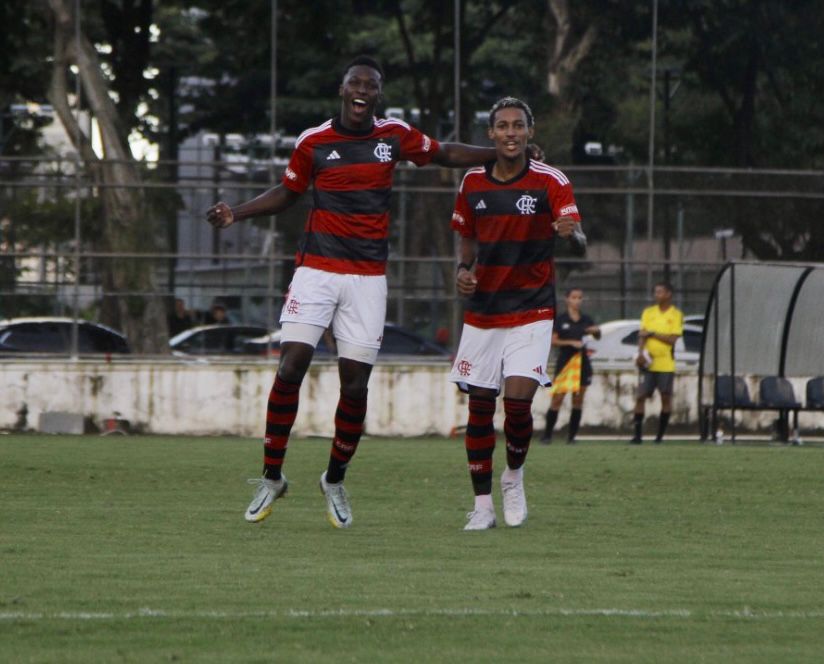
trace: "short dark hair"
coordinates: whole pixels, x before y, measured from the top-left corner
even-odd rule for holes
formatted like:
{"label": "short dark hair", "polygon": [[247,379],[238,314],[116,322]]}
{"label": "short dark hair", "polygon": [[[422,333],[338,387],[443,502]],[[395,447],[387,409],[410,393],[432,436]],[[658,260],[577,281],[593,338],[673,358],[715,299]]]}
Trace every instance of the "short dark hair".
{"label": "short dark hair", "polygon": [[385,77],[381,66],[377,60],[367,55],[359,55],[347,64],[343,71],[342,78],[345,78],[351,68],[358,66],[366,66],[375,70],[379,73],[382,83]]}
{"label": "short dark hair", "polygon": [[674,294],[674,289],[672,285],[672,284],[667,281],[660,281],[655,283],[655,287],[661,286],[662,287],[666,289],[670,294]]}
{"label": "short dark hair", "polygon": [[573,291],[580,291],[583,295],[583,288],[579,286],[573,286],[568,288],[567,288],[565,292],[565,297],[569,297]]}
{"label": "short dark hair", "polygon": [[504,97],[495,102],[489,113],[489,126],[493,128],[495,120],[495,116],[498,111],[505,108],[518,108],[525,112],[528,127],[532,127],[534,124],[534,119],[533,114],[529,106],[521,100],[513,97]]}

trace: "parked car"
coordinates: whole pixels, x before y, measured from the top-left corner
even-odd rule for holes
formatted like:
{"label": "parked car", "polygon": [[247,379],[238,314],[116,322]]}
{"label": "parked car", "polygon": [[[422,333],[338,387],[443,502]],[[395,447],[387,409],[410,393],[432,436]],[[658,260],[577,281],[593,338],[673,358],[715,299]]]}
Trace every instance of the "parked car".
{"label": "parked car", "polygon": [[[451,360],[452,354],[448,349],[428,340],[416,333],[400,327],[392,323],[386,323],[384,329],[384,333],[379,354],[379,360],[387,360],[406,357]],[[270,334],[266,334],[258,338],[247,341],[246,346],[251,354],[265,355],[269,354],[278,355],[280,351],[280,329]],[[315,351],[315,358],[332,358],[334,354],[322,337]]]}
{"label": "parked car", "polygon": [[177,356],[228,355],[241,355],[251,353],[246,348],[246,343],[250,340],[267,334],[267,328],[260,326],[223,324],[225,325],[204,325],[191,328],[180,333],[170,339],[169,344],[172,354]]}
{"label": "parked car", "polygon": [[703,328],[705,325],[705,314],[692,314],[684,316],[684,325],[688,324]]}
{"label": "parked car", "polygon": [[[635,366],[634,362],[638,352],[638,335],[640,327],[640,320],[630,319],[610,321],[600,324],[601,334],[601,340],[590,339],[586,344],[592,362],[605,368],[631,368]],[[682,337],[677,340],[675,347],[675,356],[677,364],[696,364],[700,358],[701,342],[703,332],[700,326],[685,324]]]}
{"label": "parked car", "polygon": [[[30,318],[17,318],[0,321],[0,354],[7,355],[27,353],[47,353],[70,354],[72,349],[72,337],[73,319],[62,317],[35,317]],[[78,352],[82,354],[125,354],[131,352],[127,339],[120,333],[106,326],[86,321],[78,321]]]}

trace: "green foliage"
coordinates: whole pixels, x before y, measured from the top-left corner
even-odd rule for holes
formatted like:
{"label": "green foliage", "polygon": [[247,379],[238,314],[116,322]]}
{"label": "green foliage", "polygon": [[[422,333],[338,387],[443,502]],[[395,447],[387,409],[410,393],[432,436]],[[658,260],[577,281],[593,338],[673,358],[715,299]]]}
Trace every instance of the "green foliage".
{"label": "green foliage", "polygon": [[[22,243],[22,248],[27,249],[42,246],[62,247],[73,241],[75,233],[75,200],[73,194],[67,194],[63,189],[54,197],[44,197],[37,190],[19,189],[13,198],[6,200],[6,213],[13,227],[16,241]],[[80,214],[82,233],[87,239],[99,236],[101,228],[101,213],[99,200],[95,198],[83,198],[80,203]]]}
{"label": "green foliage", "polygon": [[7,661],[265,661],[316,662],[331,659],[368,662],[526,661],[733,662],[819,662],[822,607],[820,517],[823,507],[817,448],[722,447],[672,443],[630,449],[617,441],[532,448],[525,470],[530,516],[523,528],[467,533],[461,530],[472,499],[462,441],[365,439],[346,478],[356,518],[350,531],[335,531],[327,524],[316,481],[330,453],[328,440],[293,440],[286,465],[291,491],[263,524],[251,526],[241,516],[250,494],[244,479],[259,472],[260,442],[227,438],[3,436],[0,454],[3,585],[0,591],[0,636]]}
{"label": "green foliage", "polygon": [[[770,0],[673,0],[659,3],[656,163],[662,165],[813,169],[824,168],[824,113],[816,92],[824,80],[824,7],[820,0],[781,3]],[[473,126],[472,117],[505,93],[523,97],[536,111],[536,138],[554,163],[565,164],[577,157],[584,142],[594,140],[623,149],[621,162],[646,163],[648,150],[652,4],[647,0],[584,0],[570,4],[571,34],[582,35],[590,25],[598,28],[594,47],[575,67],[565,104],[547,94],[548,65],[558,31],[546,0],[461,0],[462,139],[477,142],[485,140],[483,126]],[[163,158],[175,158],[178,143],[199,130],[251,135],[268,132],[270,123],[270,3],[235,0],[113,2],[83,3],[83,28],[99,46],[125,124],[160,145]],[[277,34],[277,128],[293,135],[330,117],[339,107],[338,89],[344,63],[361,51],[378,57],[386,68],[385,105],[423,109],[422,129],[445,135],[452,129],[449,114],[453,106],[453,3],[418,0],[279,0]],[[5,38],[0,45],[0,111],[13,101],[44,101],[52,47],[50,22],[38,3],[9,0],[0,9]],[[735,204],[724,223],[738,228],[754,255],[765,257],[824,259],[817,243],[820,206],[791,203],[780,226],[757,205],[748,216]],[[36,150],[37,127],[16,126],[4,152],[31,153]],[[671,99],[665,111],[662,71],[672,71]],[[170,219],[176,200],[162,202],[163,218]],[[703,231],[709,217],[690,220],[691,228]],[[162,176],[175,178],[174,168],[167,168]]]}

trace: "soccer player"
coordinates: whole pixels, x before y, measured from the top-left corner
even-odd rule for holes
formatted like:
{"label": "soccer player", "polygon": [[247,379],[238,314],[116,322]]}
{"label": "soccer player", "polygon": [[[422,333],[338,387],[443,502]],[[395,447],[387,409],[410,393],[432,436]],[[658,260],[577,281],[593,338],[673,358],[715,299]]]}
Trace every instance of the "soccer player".
{"label": "soccer player", "polygon": [[431,162],[444,166],[465,168],[494,158],[494,149],[436,141],[397,119],[376,119],[375,110],[382,98],[384,75],[379,63],[362,55],[346,65],[339,91],[341,102],[339,115],[300,134],[281,183],[251,200],[232,208],[221,201],[207,211],[207,221],[219,229],[249,217],[276,214],[292,206],[313,183],[313,202],[296,257],[296,269],[281,313],[281,350],[278,370],[269,396],[264,447],[263,478],[250,481],[258,486],[244,517],[250,522],[260,522],[270,514],[273,503],[287,492],[287,481],[282,471],[289,435],[298,411],[299,389],[321,335],[332,324],[337,343],[341,389],[335,417],[335,432],[327,469],[321,476],[320,485],[327,502],[327,516],[334,527],[345,528],[352,524],[352,509],[342,481],[362,435],[367,406],[367,385],[383,335],[387,294],[385,272],[388,249],[389,209],[393,170],[398,162],[408,160],[421,167]]}
{"label": "soccer player", "polygon": [[655,285],[654,291],[655,304],[645,309],[642,314],[639,333],[639,351],[635,361],[640,371],[634,414],[634,435],[630,442],[634,444],[641,444],[645,402],[658,389],[661,399],[661,409],[656,443],[661,443],[669,421],[672,405],[675,366],[674,347],[677,340],[683,333],[683,313],[672,304],[673,289],[670,284],[662,282]]}
{"label": "soccer player", "polygon": [[531,403],[538,386],[548,384],[547,368],[555,308],[553,249],[555,235],[572,239],[582,254],[586,241],[579,229],[580,218],[569,180],[560,170],[527,158],[527,143],[533,134],[533,114],[523,101],[508,96],[495,103],[490,112],[488,134],[494,144],[497,159],[467,172],[458,193],[451,224],[460,236],[457,291],[467,299],[461,340],[449,379],[469,394],[469,412],[465,443],[471,480],[475,496],[474,510],[469,513],[465,530],[485,530],[496,526],[496,516],[492,498],[492,460],[495,443],[493,420],[497,397],[503,383],[507,467],[500,476],[505,523],[519,527],[528,517],[522,470],[533,432]]}
{"label": "soccer player", "polygon": [[596,325],[591,317],[581,312],[581,304],[583,300],[583,291],[579,288],[569,288],[565,294],[566,311],[555,319],[552,337],[552,345],[560,349],[552,390],[551,404],[546,416],[546,428],[541,440],[546,444],[550,444],[560,408],[567,393],[571,392],[572,405],[567,440],[569,444],[574,443],[580,423],[585,392],[592,380],[592,367],[583,340],[584,335],[590,335],[597,339],[601,336],[600,328]]}

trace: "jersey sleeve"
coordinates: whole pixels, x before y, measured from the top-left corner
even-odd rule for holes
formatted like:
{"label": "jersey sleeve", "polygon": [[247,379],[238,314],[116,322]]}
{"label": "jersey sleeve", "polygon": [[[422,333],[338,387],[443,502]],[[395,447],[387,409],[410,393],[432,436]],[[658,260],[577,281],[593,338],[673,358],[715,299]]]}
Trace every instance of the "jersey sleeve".
{"label": "jersey sleeve", "polygon": [[643,310],[640,321],[640,329],[649,330],[650,324],[650,314],[651,312],[649,308]]}
{"label": "jersey sleeve", "polygon": [[306,191],[312,179],[312,159],[311,148],[307,141],[302,141],[295,149],[292,154],[282,180],[284,186],[297,193],[302,193]]}
{"label": "jersey sleeve", "polygon": [[473,212],[468,203],[464,189],[465,179],[462,183],[457,195],[451,221],[451,228],[462,236],[470,238],[475,236],[475,221]]}
{"label": "jersey sleeve", "polygon": [[440,150],[440,143],[410,125],[404,132],[401,137],[400,148],[400,159],[411,161],[417,166],[423,166],[431,162],[433,156]]}
{"label": "jersey sleeve", "polygon": [[575,200],[571,184],[566,176],[558,170],[558,176],[551,176],[549,182],[549,192],[552,209],[553,219],[557,219],[564,216],[568,216],[579,222],[582,220]]}

